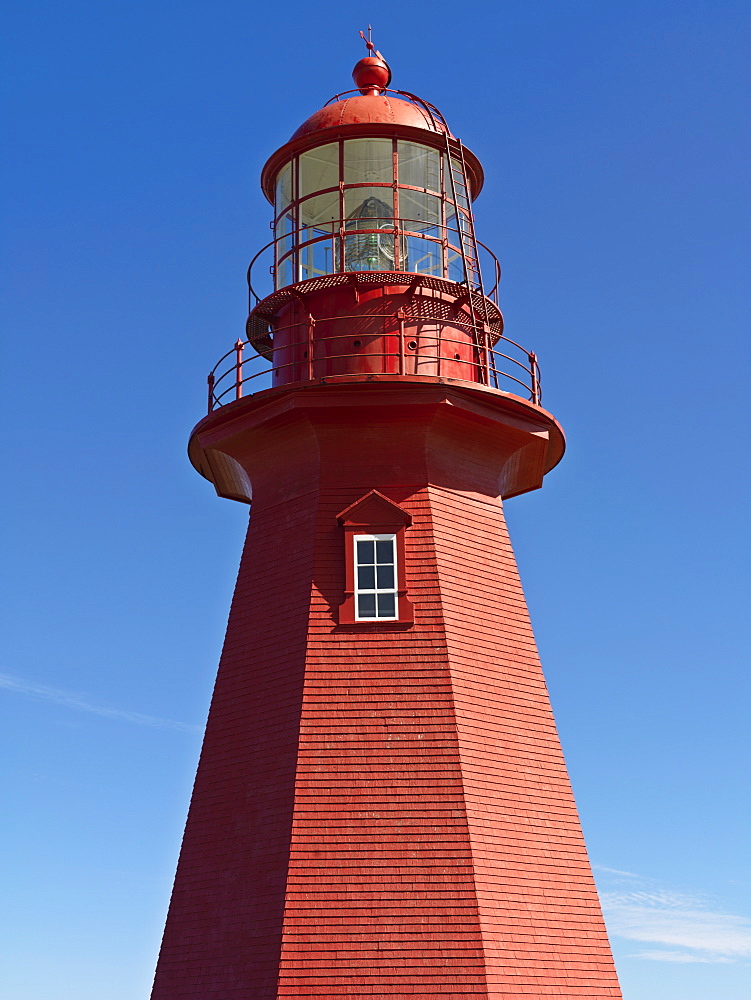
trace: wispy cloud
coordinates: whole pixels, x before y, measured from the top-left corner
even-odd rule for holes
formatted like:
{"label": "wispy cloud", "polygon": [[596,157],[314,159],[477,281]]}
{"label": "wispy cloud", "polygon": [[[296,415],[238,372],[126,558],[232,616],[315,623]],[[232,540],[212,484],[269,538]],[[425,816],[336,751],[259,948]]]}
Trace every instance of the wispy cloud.
{"label": "wispy cloud", "polygon": [[593,868],[606,873],[623,877],[636,879],[640,878],[637,874],[597,864],[593,864]]}
{"label": "wispy cloud", "polygon": [[200,727],[176,721],[104,706],[93,703],[84,694],[69,692],[6,674],[0,674],[0,688],[32,699],[51,702],[69,708],[138,725],[161,729],[174,730],[196,734],[200,733]]}
{"label": "wispy cloud", "polygon": [[681,951],[649,951],[637,953],[628,957],[659,961],[682,963],[705,963],[709,964],[728,963],[732,963],[734,960],[730,958],[718,956],[703,956]]}
{"label": "wispy cloud", "polygon": [[609,932],[614,937],[665,947],[638,952],[630,957],[654,961],[696,963],[731,963],[751,958],[751,919],[722,911],[710,902],[697,896],[670,891],[634,874],[600,866],[594,866],[602,874],[598,879],[603,909]]}

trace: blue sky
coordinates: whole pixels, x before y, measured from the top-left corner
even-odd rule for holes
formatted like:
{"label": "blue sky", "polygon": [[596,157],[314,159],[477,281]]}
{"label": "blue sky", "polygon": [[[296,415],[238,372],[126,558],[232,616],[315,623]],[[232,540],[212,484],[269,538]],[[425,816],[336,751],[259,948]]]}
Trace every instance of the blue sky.
{"label": "blue sky", "polygon": [[184,457],[188,431],[204,411],[205,373],[244,329],[246,262],[268,238],[269,211],[256,182],[264,160],[317,106],[350,84],[350,68],[362,52],[356,32],[370,20],[399,87],[436,103],[486,168],[486,187],[476,205],[477,232],[503,263],[502,299],[509,336],[539,352],[546,403],[568,430],[569,451],[542,491],[508,502],[507,511],[626,1000],[748,1000],[751,996],[751,879],[748,867],[748,375],[748,82],[742,71],[751,20],[746,4],[683,2],[482,2],[461,10],[445,1],[322,9],[292,0],[285,7],[234,2],[26,2],[9,4],[6,26],[6,139],[12,155],[3,163],[6,362],[3,396],[7,475],[2,497],[7,577],[0,686],[6,970],[1,1000],[130,1000],[148,995],[244,531],[246,510],[217,498]]}

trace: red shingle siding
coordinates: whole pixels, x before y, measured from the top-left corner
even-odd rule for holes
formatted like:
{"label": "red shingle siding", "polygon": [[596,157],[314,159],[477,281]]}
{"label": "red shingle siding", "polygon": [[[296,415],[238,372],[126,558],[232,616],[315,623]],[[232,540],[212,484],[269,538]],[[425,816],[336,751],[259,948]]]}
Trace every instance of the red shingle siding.
{"label": "red shingle siding", "polygon": [[500,501],[431,488],[436,554],[446,626],[446,642],[451,667],[463,780],[490,994],[505,998],[532,991],[541,996],[621,997],[597,897]]}
{"label": "red shingle siding", "polygon": [[[497,490],[523,429],[513,426],[506,441],[503,415],[453,403],[448,389],[415,390],[413,410],[407,388],[385,393],[370,385],[361,391],[304,400],[266,419],[260,406],[245,429],[237,406],[230,443],[254,482],[254,510],[237,585],[159,963],[153,1000],[253,1000],[327,997],[456,1000],[470,996],[499,1000],[535,996],[586,998],[620,996],[592,878]],[[405,535],[408,596],[414,607],[414,623],[338,624],[338,607],[344,596],[344,540],[336,515],[375,488],[413,518]]]}
{"label": "red shingle siding", "polygon": [[345,995],[351,997],[426,995],[449,997],[487,994],[455,723],[429,512],[424,488],[386,493],[399,503],[407,492],[413,523],[407,534],[409,599],[419,602],[422,619],[413,626],[336,626],[325,593],[342,600],[344,540],[335,515],[362,491],[322,490],[311,619],[279,991],[280,997]]}
{"label": "red shingle siding", "polygon": [[153,1000],[267,1000],[275,998],[293,802],[313,554],[313,518],[316,497],[306,496],[253,514],[242,559],[179,862],[153,992]]}

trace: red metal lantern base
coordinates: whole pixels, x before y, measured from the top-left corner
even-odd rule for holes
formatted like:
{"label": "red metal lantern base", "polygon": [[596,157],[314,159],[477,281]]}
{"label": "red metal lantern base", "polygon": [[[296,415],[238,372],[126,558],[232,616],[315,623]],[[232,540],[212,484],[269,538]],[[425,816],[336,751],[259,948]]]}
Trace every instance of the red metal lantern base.
{"label": "red metal lantern base", "polygon": [[245,325],[250,343],[261,355],[274,362],[274,386],[331,376],[364,373],[435,375],[490,385],[496,373],[493,348],[502,336],[504,319],[497,305],[487,297],[450,281],[425,275],[354,272],[317,277],[279,290],[257,304]]}

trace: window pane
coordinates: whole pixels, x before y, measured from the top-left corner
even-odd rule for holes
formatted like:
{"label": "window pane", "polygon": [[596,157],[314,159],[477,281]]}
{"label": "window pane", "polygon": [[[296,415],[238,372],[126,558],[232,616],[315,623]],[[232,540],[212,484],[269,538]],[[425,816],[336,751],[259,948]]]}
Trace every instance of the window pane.
{"label": "window pane", "polygon": [[394,563],[393,553],[394,549],[394,544],[392,540],[380,540],[375,542],[376,548],[376,561],[380,564]]}
{"label": "window pane", "polygon": [[[399,189],[399,214],[401,219],[405,221],[405,229],[422,232],[441,225],[441,200],[436,196],[413,191]],[[440,237],[438,229],[432,235]]]}
{"label": "window pane", "polygon": [[358,618],[372,618],[376,617],[376,594],[360,594],[358,597]]}
{"label": "window pane", "polygon": [[393,225],[393,189],[384,187],[360,187],[345,189],[345,215],[347,219],[347,228],[355,228],[358,223],[362,223],[364,228],[376,228],[384,224]]}
{"label": "window pane", "polygon": [[[392,589],[394,586],[394,569],[393,565],[383,566],[378,565],[377,574],[377,585],[379,589]],[[367,585],[361,584],[362,587]]]}
{"label": "window pane", "polygon": [[276,225],[275,233],[278,240],[278,253],[280,257],[289,251],[294,246],[294,240],[293,236],[296,227],[294,217],[292,212],[286,212],[278,221]]}
{"label": "window pane", "polygon": [[373,564],[375,561],[375,541],[357,540],[357,561],[358,565],[366,564],[368,563]]}
{"label": "window pane", "polygon": [[308,198],[301,202],[299,210],[302,225],[309,226],[318,226],[333,222],[339,219],[340,210],[339,191],[335,190]]}
{"label": "window pane", "polygon": [[410,142],[398,141],[398,171],[399,185],[403,184],[423,188],[440,193],[440,154],[436,150]]}
{"label": "window pane", "polygon": [[442,275],[442,246],[440,242],[443,232],[441,225],[441,200],[435,196],[409,190],[399,189],[399,214],[405,231],[425,234],[426,239],[411,235],[407,236],[405,240],[407,252],[404,256],[403,269],[415,272]]}
{"label": "window pane", "polygon": [[293,186],[292,163],[288,163],[280,172],[277,178],[276,184],[275,205],[275,214],[277,215],[285,209],[290,204],[293,199]]}
{"label": "window pane", "polygon": [[[302,279],[333,273],[335,269],[334,263],[336,256],[336,239],[331,236],[325,239],[316,238],[331,232],[331,228],[322,227],[304,228],[300,234],[299,268]],[[306,241],[312,241],[308,245],[304,245]]]}
{"label": "window pane", "polygon": [[465,272],[463,260],[459,251],[453,248],[449,248],[448,255],[448,279],[457,283],[462,283],[465,279]]}
{"label": "window pane", "polygon": [[[388,271],[394,269],[397,244],[393,220],[393,191],[387,188],[358,188],[345,190],[345,211],[347,218],[345,226],[345,271]],[[406,246],[401,253],[406,253]]]}
{"label": "window pane", "polygon": [[407,255],[402,269],[414,272],[443,276],[442,253],[442,248],[439,243],[414,236],[410,236],[406,238],[407,248]]}
{"label": "window pane", "polygon": [[278,265],[276,277],[276,287],[280,288],[292,283],[295,279],[293,271],[293,256],[284,256],[294,249],[294,232],[295,224],[292,212],[287,212],[278,220],[276,228],[277,244],[277,255]]}
{"label": "window pane", "polygon": [[379,182],[391,184],[393,180],[393,167],[392,144],[391,139],[359,139],[344,141],[344,183],[375,183]]}
{"label": "window pane", "polygon": [[378,594],[378,617],[387,617],[391,618],[395,617],[395,596],[392,594]]}
{"label": "window pane", "polygon": [[[358,588],[363,589],[375,589],[375,566],[360,566],[358,569]],[[379,571],[379,581],[380,579],[380,569]]]}
{"label": "window pane", "polygon": [[337,187],[339,183],[339,148],[338,143],[331,143],[302,154],[299,158],[300,182],[300,198],[315,192],[327,188]]}

